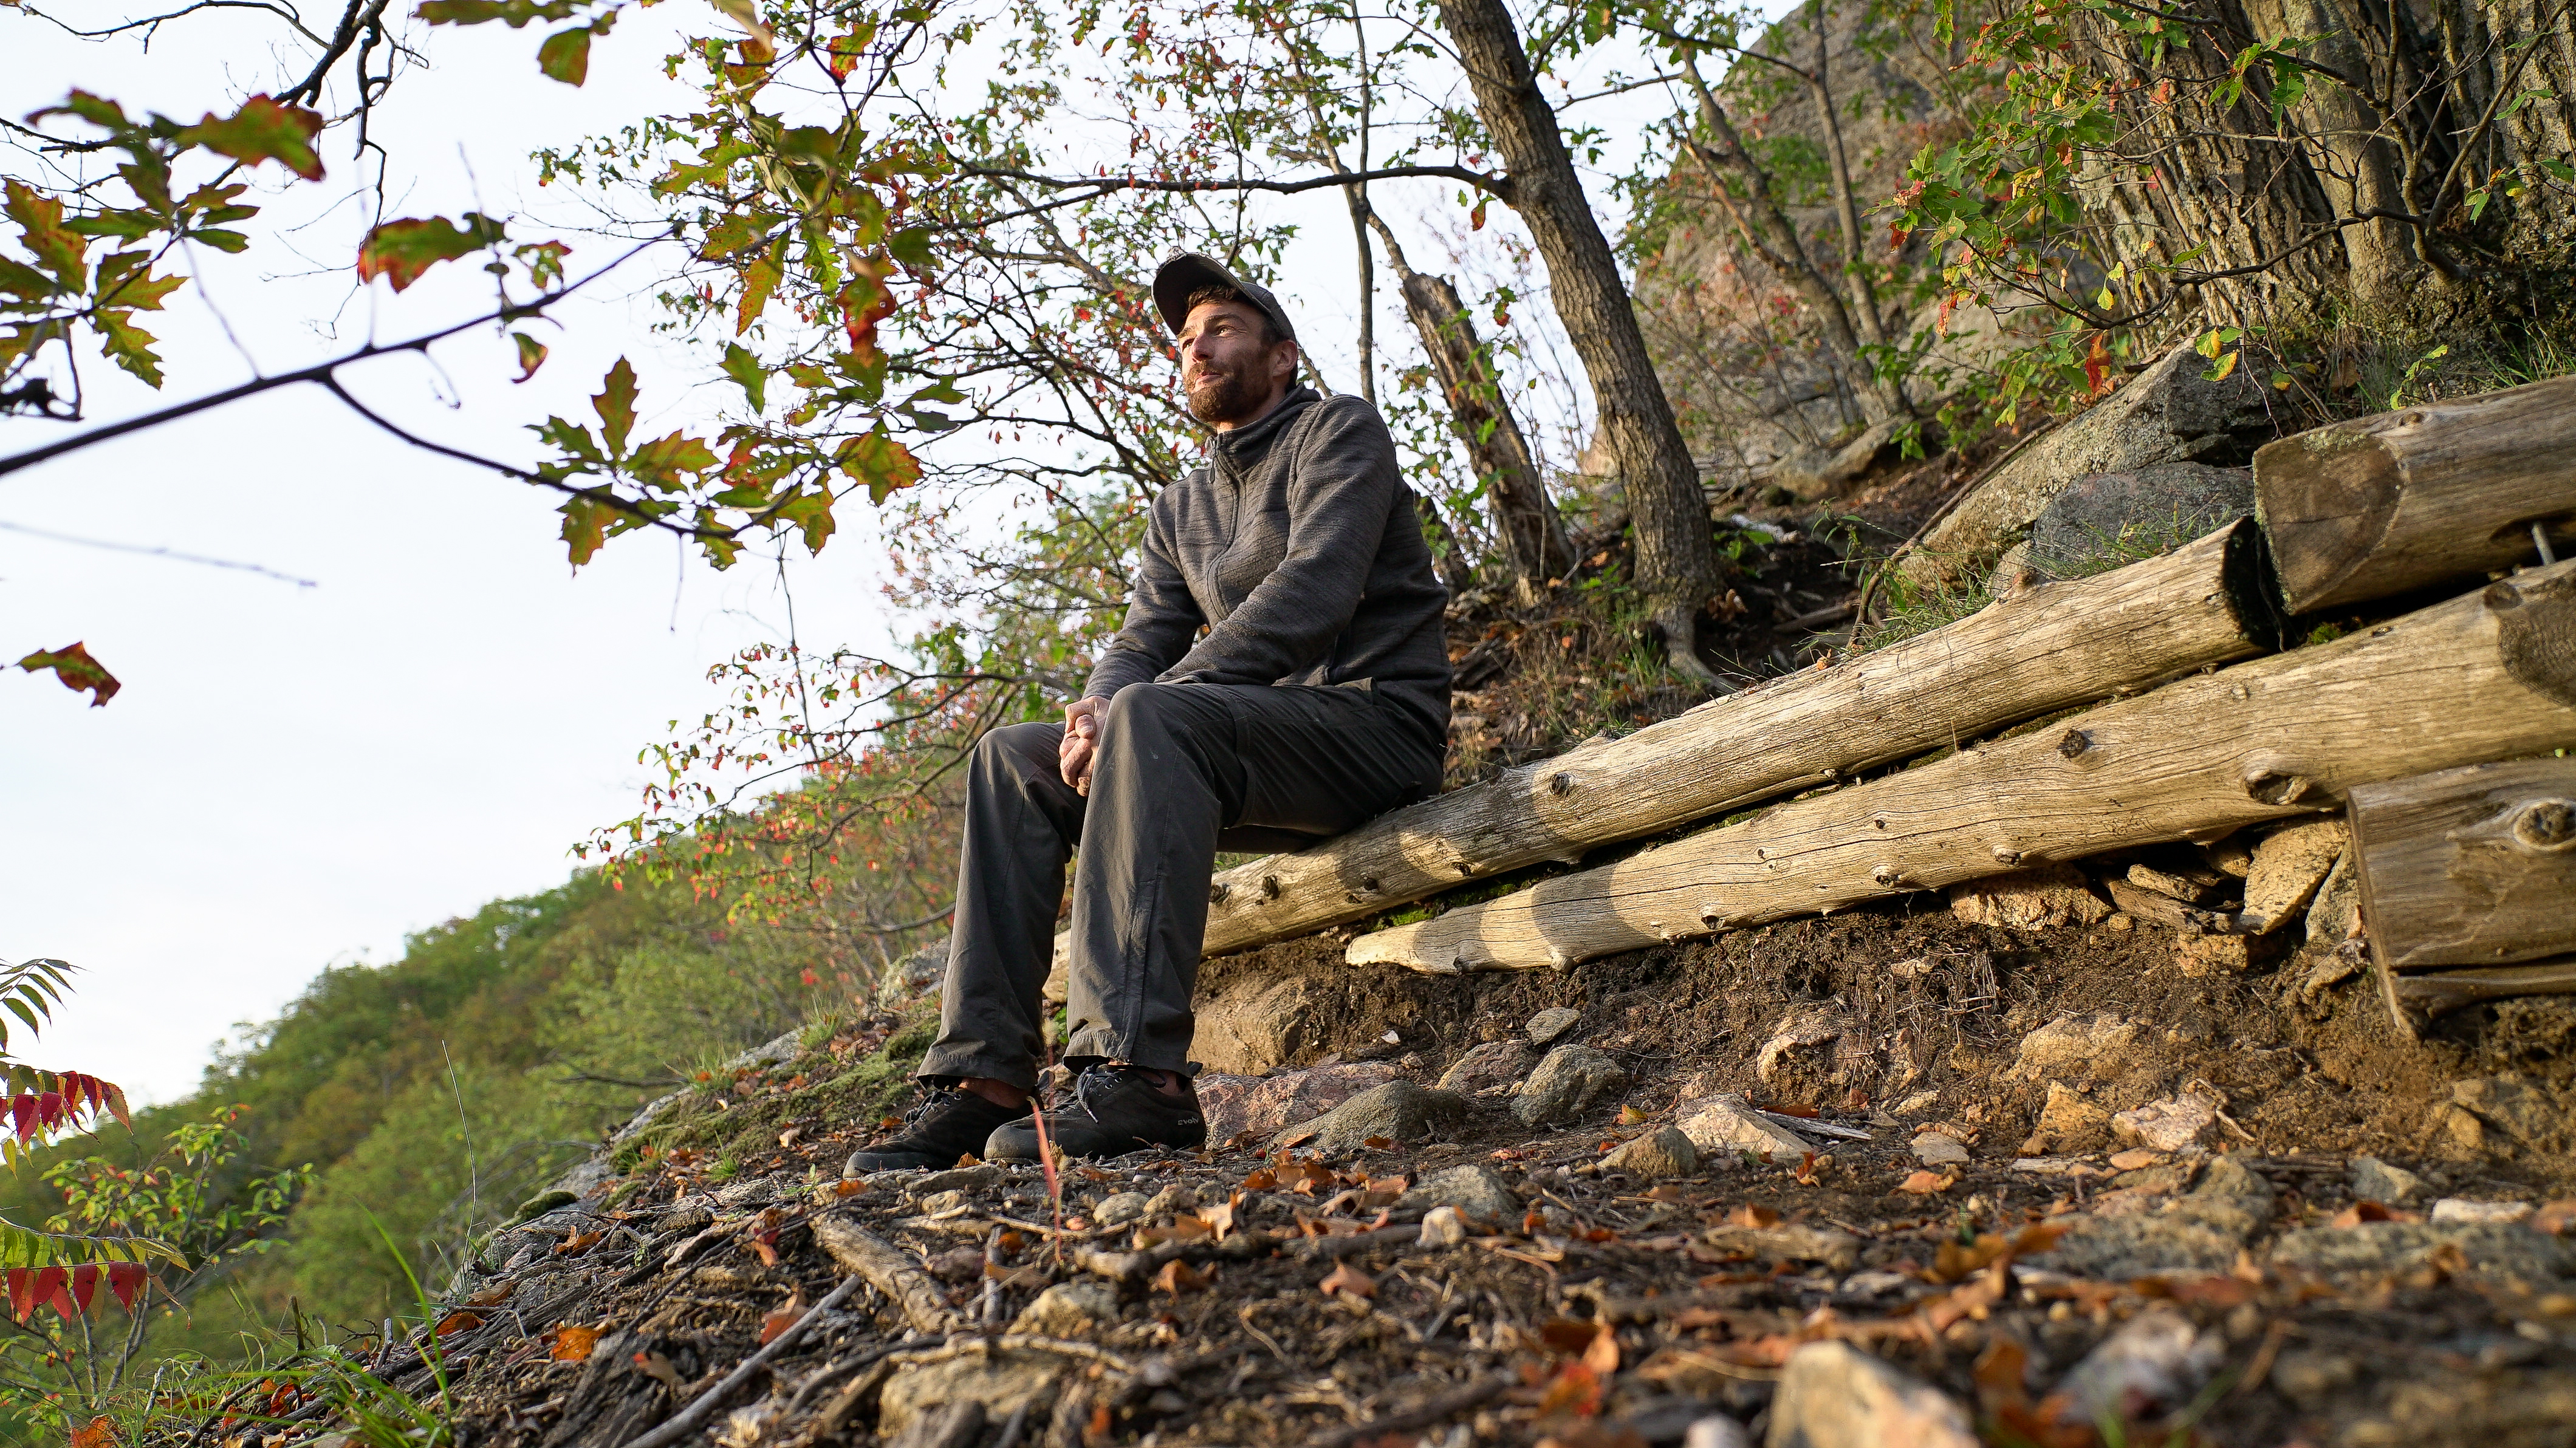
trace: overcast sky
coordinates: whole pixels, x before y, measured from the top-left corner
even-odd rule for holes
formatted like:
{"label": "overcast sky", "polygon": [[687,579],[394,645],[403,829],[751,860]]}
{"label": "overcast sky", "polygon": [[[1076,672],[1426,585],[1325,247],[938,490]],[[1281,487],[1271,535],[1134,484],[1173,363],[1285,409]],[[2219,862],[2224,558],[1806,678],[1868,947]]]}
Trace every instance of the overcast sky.
{"label": "overcast sky", "polygon": [[[399,446],[310,388],[271,393],[0,479],[0,653],[84,642],[126,685],[105,709],[41,676],[1,673],[0,960],[54,955],[83,967],[82,988],[30,1059],[108,1076],[141,1101],[184,1095],[235,1024],[272,1018],[325,964],[395,959],[406,934],[567,877],[571,842],[633,811],[644,776],[637,749],[715,703],[703,671],[739,647],[784,633],[778,569],[751,561],[718,575],[657,536],[619,539],[576,577],[565,564],[549,499],[518,483]],[[527,153],[691,102],[694,92],[658,79],[677,6],[626,12],[577,91],[532,76],[533,32],[491,26],[430,36],[431,69],[404,75],[376,127],[409,183],[391,214],[531,211],[563,217],[561,195],[537,190]],[[308,272],[266,245],[237,261],[200,254],[171,312],[147,320],[171,365],[163,394],[88,367],[93,424],[320,358],[364,339],[408,336],[482,310],[476,272],[449,266],[403,295],[354,289],[343,266],[360,225],[353,207],[314,213],[338,185],[280,197],[271,215],[314,260]],[[586,418],[588,393],[621,350],[638,363],[647,420],[676,426],[709,409],[654,352],[649,302],[610,287],[577,303],[544,371],[523,388],[489,339],[443,347],[440,367],[396,357],[351,373],[360,394],[411,424],[491,453],[529,456],[520,425],[554,411]],[[274,85],[242,55],[257,25],[213,11],[168,32],[154,49],[79,43],[15,11],[0,16],[0,109],[19,117],[76,85],[187,119]],[[807,643],[883,646],[890,638],[862,499],[819,561],[791,554],[786,574]],[[1349,231],[1329,193],[1317,193],[1306,335],[1350,337]],[[59,541],[43,534],[200,554],[269,571],[199,565]],[[0,418],[0,454],[54,440],[64,424]],[[324,153],[338,183],[352,168],[342,131]],[[1406,351],[1397,311],[1378,327],[1389,348]],[[575,254],[573,271],[603,259],[605,244]]]}

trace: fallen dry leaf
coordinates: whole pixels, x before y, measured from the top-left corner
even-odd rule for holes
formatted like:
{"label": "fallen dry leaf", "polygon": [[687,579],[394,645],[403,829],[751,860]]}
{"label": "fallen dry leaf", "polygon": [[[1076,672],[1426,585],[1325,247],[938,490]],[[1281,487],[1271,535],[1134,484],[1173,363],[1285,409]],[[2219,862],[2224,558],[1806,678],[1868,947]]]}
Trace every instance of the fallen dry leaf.
{"label": "fallen dry leaf", "polygon": [[1600,1412],[1602,1385],[1598,1374],[1581,1361],[1568,1363],[1557,1372],[1537,1405],[1537,1415],[1543,1419],[1553,1417],[1591,1417]]}
{"label": "fallen dry leaf", "polygon": [[779,1143],[781,1150],[792,1150],[803,1135],[803,1127],[791,1127],[780,1134]]}
{"label": "fallen dry leaf", "polygon": [[109,1448],[118,1442],[114,1419],[104,1415],[94,1416],[87,1425],[74,1432],[70,1440],[71,1448]]}
{"label": "fallen dry leaf", "polygon": [[1246,1191],[1271,1191],[1278,1187],[1278,1175],[1267,1167],[1255,1169],[1244,1178],[1243,1186]]}
{"label": "fallen dry leaf", "polygon": [[1631,1126],[1641,1124],[1648,1120],[1648,1114],[1633,1105],[1623,1105],[1618,1116],[1619,1124]]}
{"label": "fallen dry leaf", "polygon": [[764,1315],[761,1325],[758,1341],[762,1346],[766,1346],[791,1327],[803,1316],[806,1310],[799,1293],[792,1296],[786,1304]]}
{"label": "fallen dry leaf", "polygon": [[1669,1203],[1681,1201],[1684,1195],[1680,1187],[1671,1183],[1662,1183],[1643,1194],[1645,1200],[1662,1203]]}
{"label": "fallen dry leaf", "polygon": [[631,1359],[640,1370],[675,1393],[682,1391],[684,1384],[675,1367],[665,1355],[658,1352],[637,1351]]}
{"label": "fallen dry leaf", "polygon": [[1327,1294],[1339,1293],[1352,1298],[1366,1299],[1374,1297],[1377,1283],[1373,1277],[1357,1270],[1347,1261],[1342,1261],[1319,1285],[1319,1290]]}
{"label": "fallen dry leaf", "polygon": [[555,1255],[568,1256],[578,1255],[588,1250],[602,1240],[605,1234],[599,1230],[592,1230],[569,1236],[555,1247]]}
{"label": "fallen dry leaf", "polygon": [[515,1281],[498,1284],[463,1300],[463,1306],[475,1308],[497,1306],[509,1300],[515,1290]]}
{"label": "fallen dry leaf", "polygon": [[844,1179],[835,1184],[834,1191],[836,1197],[843,1198],[869,1190],[865,1183],[857,1180]]}
{"label": "fallen dry leaf", "polygon": [[1236,1229],[1235,1216],[1246,1194],[1238,1191],[1231,1194],[1224,1204],[1203,1209],[1197,1214],[1199,1219],[1220,1243]]}
{"label": "fallen dry leaf", "polygon": [[599,1327],[573,1325],[557,1329],[550,1352],[550,1360],[566,1362],[587,1361],[603,1333]]}
{"label": "fallen dry leaf", "polygon": [[1210,1279],[1186,1262],[1177,1258],[1165,1264],[1152,1280],[1153,1287],[1176,1296],[1186,1292],[1202,1290],[1208,1285]]}
{"label": "fallen dry leaf", "polygon": [[1745,1228],[1764,1229],[1777,1225],[1781,1219],[1777,1211],[1756,1205],[1746,1204],[1729,1213],[1726,1219],[1729,1225]]}
{"label": "fallen dry leaf", "polygon": [[1393,1139],[1380,1135],[1373,1135],[1363,1139],[1362,1146],[1370,1150],[1385,1150],[1392,1147],[1396,1144]]}
{"label": "fallen dry leaf", "polygon": [[443,1338],[456,1333],[470,1331],[481,1326],[485,1319],[478,1313],[458,1311],[449,1314],[440,1320],[435,1330],[435,1336]]}
{"label": "fallen dry leaf", "polygon": [[1555,1318],[1542,1323],[1539,1332],[1540,1341],[1551,1351],[1561,1356],[1580,1357],[1591,1345],[1600,1330],[1600,1323],[1589,1319]]}
{"label": "fallen dry leaf", "polygon": [[2422,1220],[2419,1214],[2395,1210],[2375,1201],[2363,1200],[2352,1204],[2336,1214],[2329,1223],[2332,1227],[2347,1228],[2378,1222],[2413,1222]]}
{"label": "fallen dry leaf", "polygon": [[1582,1355],[1582,1363],[1605,1381],[1616,1373],[1620,1365],[1620,1351],[1614,1327],[1604,1322]]}
{"label": "fallen dry leaf", "polygon": [[2162,1154],[2149,1148],[2133,1148],[2113,1154],[2108,1160],[2111,1166],[2122,1171],[2138,1170],[2154,1165],[2163,1159]]}
{"label": "fallen dry leaf", "polygon": [[1906,1177],[1896,1189],[1902,1192],[1918,1195],[1930,1195],[1942,1193],[1953,1183],[1954,1179],[1937,1175],[1929,1170],[1918,1169]]}

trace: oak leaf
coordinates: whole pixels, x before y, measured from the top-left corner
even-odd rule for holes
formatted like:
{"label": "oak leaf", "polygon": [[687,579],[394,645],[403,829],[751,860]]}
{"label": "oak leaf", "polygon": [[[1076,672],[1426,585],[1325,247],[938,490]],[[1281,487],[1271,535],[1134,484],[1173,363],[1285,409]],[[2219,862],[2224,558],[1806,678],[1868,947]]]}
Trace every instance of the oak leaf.
{"label": "oak leaf", "polygon": [[574,1325],[558,1328],[550,1353],[551,1360],[565,1362],[587,1361],[603,1334],[599,1327]]}

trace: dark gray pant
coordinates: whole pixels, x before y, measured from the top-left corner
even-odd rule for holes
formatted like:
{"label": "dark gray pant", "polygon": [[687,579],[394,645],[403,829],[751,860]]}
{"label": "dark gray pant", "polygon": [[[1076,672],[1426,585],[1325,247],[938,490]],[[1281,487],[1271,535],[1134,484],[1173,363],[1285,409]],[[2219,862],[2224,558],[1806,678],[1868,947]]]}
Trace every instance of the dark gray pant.
{"label": "dark gray pant", "polygon": [[984,1077],[1033,1088],[1044,1049],[1043,983],[1048,970],[1068,859],[1079,845],[1072,900],[1068,1063],[1111,1058],[1163,1070],[1185,1067],[1193,1031],[1192,995],[1217,850],[1288,850],[1347,831],[1370,817],[1438,791],[1443,756],[1398,708],[1359,688],[1145,683],[1124,687],[1104,708],[1088,798],[1063,783],[1057,764],[1061,725],[1030,722],[991,731],[978,743],[972,763],[949,967],[943,986],[941,1035],[916,1071],[923,1078]]}

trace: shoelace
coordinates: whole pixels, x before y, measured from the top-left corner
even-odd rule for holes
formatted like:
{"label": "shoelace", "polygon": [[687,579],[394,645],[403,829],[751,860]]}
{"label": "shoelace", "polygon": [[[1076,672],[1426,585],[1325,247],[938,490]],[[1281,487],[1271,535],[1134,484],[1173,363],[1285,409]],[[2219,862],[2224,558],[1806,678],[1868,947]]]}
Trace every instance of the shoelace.
{"label": "shoelace", "polygon": [[901,1121],[900,1134],[908,1134],[918,1127],[931,1112],[967,1094],[960,1087],[942,1086],[926,1095],[907,1110]]}

